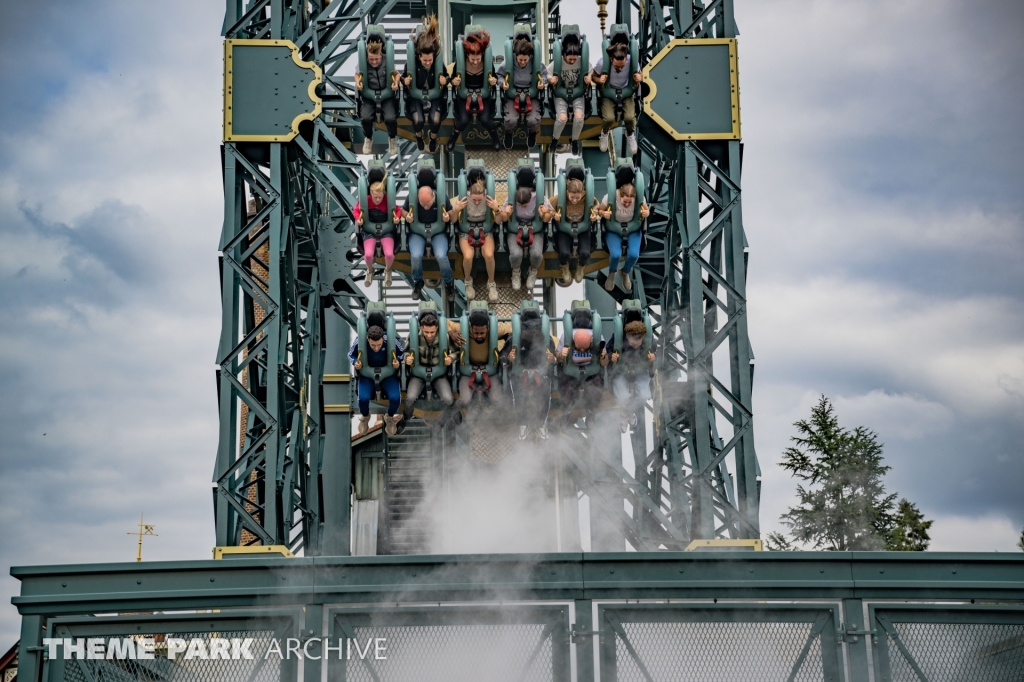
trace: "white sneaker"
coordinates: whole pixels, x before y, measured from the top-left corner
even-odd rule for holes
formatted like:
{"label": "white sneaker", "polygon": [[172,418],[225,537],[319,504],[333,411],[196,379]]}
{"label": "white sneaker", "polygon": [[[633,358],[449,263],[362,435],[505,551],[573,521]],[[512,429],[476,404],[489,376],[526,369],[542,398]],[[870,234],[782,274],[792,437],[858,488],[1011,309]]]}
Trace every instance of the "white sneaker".
{"label": "white sneaker", "polygon": [[490,303],[497,303],[499,299],[498,293],[495,282],[488,282],[487,286],[488,290],[487,298]]}
{"label": "white sneaker", "polygon": [[467,279],[465,282],[465,286],[466,296],[469,301],[475,299],[475,289],[472,280]]}
{"label": "white sneaker", "polygon": [[601,132],[599,139],[599,150],[602,152],[608,152],[608,138],[609,136],[607,132]]}
{"label": "white sneaker", "polygon": [[609,273],[609,274],[606,280],[605,287],[606,291],[611,292],[615,288],[616,278],[616,273]]}
{"label": "white sneaker", "polygon": [[392,272],[390,268],[385,269],[384,282],[384,287],[388,287],[392,286]]}
{"label": "white sneaker", "polygon": [[632,290],[632,283],[629,274],[623,271],[619,271],[622,277],[623,289],[628,292]]}
{"label": "white sneaker", "polygon": [[519,428],[519,440],[524,440],[528,437],[529,433],[529,427],[525,425],[521,425]]}
{"label": "white sneaker", "polygon": [[365,155],[371,155],[373,152],[373,143],[372,138],[364,138],[364,142],[362,148],[362,153]]}
{"label": "white sneaker", "polygon": [[561,267],[561,280],[564,285],[568,286],[572,281],[572,275],[568,264],[566,264]]}
{"label": "white sneaker", "polygon": [[574,281],[577,283],[581,283],[584,278],[584,266],[580,263],[575,270],[574,275]]}
{"label": "white sneaker", "polygon": [[367,433],[369,426],[370,415],[363,416],[361,415],[358,422],[357,431],[359,435],[363,435]]}
{"label": "white sneaker", "polygon": [[527,275],[526,282],[526,288],[528,292],[532,293],[535,287],[538,274],[538,270],[534,268],[530,268]]}
{"label": "white sneaker", "polygon": [[396,138],[389,138],[389,145],[388,147],[390,156],[398,156],[398,146]]}
{"label": "white sneaker", "polygon": [[638,143],[636,138],[635,133],[627,136],[628,146],[630,155],[635,155],[638,150]]}
{"label": "white sneaker", "polygon": [[546,426],[541,426],[537,428],[536,433],[540,440],[548,440],[548,431]]}
{"label": "white sneaker", "polygon": [[517,268],[512,270],[511,279],[511,283],[512,289],[518,291],[521,287],[521,270]]}
{"label": "white sneaker", "polygon": [[374,278],[375,273],[375,269],[372,265],[368,266],[366,276],[364,282],[364,286],[368,287],[372,286]]}
{"label": "white sneaker", "polygon": [[561,143],[556,148],[556,153],[570,153],[571,148],[569,143]]}

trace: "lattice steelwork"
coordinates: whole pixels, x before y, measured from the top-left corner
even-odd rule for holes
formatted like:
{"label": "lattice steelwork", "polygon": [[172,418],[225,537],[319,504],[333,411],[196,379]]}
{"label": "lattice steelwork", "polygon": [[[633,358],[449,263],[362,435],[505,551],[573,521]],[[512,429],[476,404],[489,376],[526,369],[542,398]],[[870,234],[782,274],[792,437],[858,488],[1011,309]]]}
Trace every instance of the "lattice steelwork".
{"label": "lattice steelwork", "polygon": [[[323,397],[347,376],[347,367],[324,370],[365,304],[359,259],[352,257],[354,187],[360,164],[348,145],[359,136],[351,74],[357,39],[368,22],[406,31],[411,20],[448,5],[387,0],[314,0],[297,4],[286,0],[228,0],[223,32],[226,38],[291,40],[301,58],[322,68],[322,113],[298,126],[299,134],[290,142],[225,142],[224,149],[225,216],[221,241],[223,319],[219,352],[220,441],[214,477],[217,545],[260,543],[286,546],[306,554],[349,554],[349,490],[352,466],[347,407]],[[640,150],[634,160],[646,175],[652,215],[633,294],[650,307],[659,358],[654,402],[649,406],[654,438],[649,444],[643,427],[632,433],[635,467],[629,472],[616,461],[617,446],[604,453],[568,453],[574,481],[600,511],[605,549],[683,549],[695,537],[758,538],[758,466],[754,451],[751,404],[752,355],[747,337],[745,241],[740,212],[740,141],[675,142],[650,120],[640,116]],[[642,65],[648,62],[673,38],[735,37],[731,0],[643,3],[644,12],[624,0],[616,8],[616,20],[631,26],[640,39]],[[403,176],[419,156],[407,139],[389,162],[392,172]],[[559,26],[556,4],[539,30]]]}

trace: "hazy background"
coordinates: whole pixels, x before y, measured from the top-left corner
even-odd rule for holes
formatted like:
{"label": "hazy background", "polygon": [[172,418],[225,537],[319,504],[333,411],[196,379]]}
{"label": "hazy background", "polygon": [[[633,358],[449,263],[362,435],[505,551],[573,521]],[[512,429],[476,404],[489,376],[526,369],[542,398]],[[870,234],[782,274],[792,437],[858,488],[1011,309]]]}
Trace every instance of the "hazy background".
{"label": "hazy background", "polygon": [[[757,358],[754,395],[757,448],[764,476],[762,526],[768,532],[793,500],[793,481],[775,465],[793,427],[822,392],[833,399],[843,425],[866,424],[879,432],[892,471],[886,481],[935,520],[933,550],[1012,550],[1024,521],[1024,230],[1024,139],[1019,128],[1024,102],[1024,5],[1018,2],[934,0],[738,0],[745,165],[744,220],[750,244],[750,335]],[[0,453],[0,650],[18,638],[19,619],[8,600],[20,587],[7,573],[10,565],[133,561],[132,531],[142,510],[160,535],[146,541],[146,560],[207,559],[214,543],[210,483],[216,445],[214,358],[220,321],[216,252],[220,226],[221,3],[184,0],[171,5],[105,0],[0,4]],[[593,2],[577,3],[584,31],[596,34]],[[568,0],[562,10],[576,18],[577,4]]]}

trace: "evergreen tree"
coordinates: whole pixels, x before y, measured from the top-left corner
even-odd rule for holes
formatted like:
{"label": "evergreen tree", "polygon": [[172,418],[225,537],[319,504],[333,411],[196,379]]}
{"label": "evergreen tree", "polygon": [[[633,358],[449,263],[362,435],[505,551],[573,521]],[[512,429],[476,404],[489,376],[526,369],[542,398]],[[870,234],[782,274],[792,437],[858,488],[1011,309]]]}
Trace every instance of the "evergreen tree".
{"label": "evergreen tree", "polygon": [[890,468],[882,463],[882,447],[875,433],[861,426],[851,431],[840,427],[832,406],[824,395],[813,408],[810,420],[801,420],[795,423],[798,434],[791,439],[795,444],[784,451],[781,465],[809,485],[798,485],[797,493],[800,503],[781,516],[783,523],[789,527],[796,543],[837,551],[886,549],[896,494],[887,495],[881,479]]}
{"label": "evergreen tree", "polygon": [[930,542],[928,530],[934,523],[930,520],[926,520],[918,508],[912,503],[905,499],[900,499],[896,511],[892,516],[885,549],[893,551],[923,551],[927,549]]}
{"label": "evergreen tree", "polygon": [[796,549],[784,534],[777,532],[770,532],[764,539],[764,546],[769,551],[795,551]]}
{"label": "evergreen tree", "polygon": [[1022,530],[1021,535],[1018,541],[1018,546],[1023,552],[1024,550],[1024,530]]}

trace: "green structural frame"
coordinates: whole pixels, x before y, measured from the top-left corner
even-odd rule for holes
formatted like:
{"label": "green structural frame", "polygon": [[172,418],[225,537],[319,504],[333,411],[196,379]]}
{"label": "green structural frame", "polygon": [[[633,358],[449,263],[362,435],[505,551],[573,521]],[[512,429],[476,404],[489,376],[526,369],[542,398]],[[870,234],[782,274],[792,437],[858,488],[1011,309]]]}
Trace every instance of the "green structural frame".
{"label": "green structural frame", "polygon": [[[352,253],[354,189],[360,165],[350,146],[362,140],[351,77],[347,75],[363,25],[439,9],[389,0],[318,0],[297,4],[283,0],[228,0],[223,33],[229,41],[287,41],[297,47],[296,62],[313,65],[320,81],[309,95],[320,101],[318,116],[294,121],[298,134],[289,142],[236,140],[223,143],[225,206],[222,234],[222,331],[218,355],[220,433],[213,488],[217,545],[280,544],[305,555],[349,555],[353,464],[350,435],[350,375],[345,351],[366,297],[356,283],[362,272]],[[576,461],[566,452],[573,484],[591,498],[594,549],[683,550],[694,538],[759,538],[759,469],[755,451],[751,398],[753,366],[746,316],[747,245],[741,217],[741,143],[738,139],[675,140],[651,117],[639,114],[640,151],[633,160],[646,176],[652,215],[633,293],[651,312],[658,354],[655,396],[643,416],[654,424],[652,442],[641,427],[632,436],[634,467],[625,470],[618,447]],[[655,59],[673,40],[736,40],[732,0],[649,2],[643,12],[624,0],[617,4],[615,18],[639,36],[641,66]],[[610,315],[623,292],[603,293],[604,271],[588,275],[588,296]],[[413,142],[401,140],[399,155],[389,157],[389,171],[402,177],[417,157]],[[587,148],[583,156],[600,177],[609,160]],[[541,31],[557,31],[560,25],[556,1]]]}
{"label": "green structural frame", "polygon": [[[554,680],[680,679],[703,670],[718,680],[730,669],[736,678],[752,679],[776,666],[772,679],[884,680],[899,670],[903,679],[947,679],[952,665],[963,665],[959,679],[1019,679],[1024,672],[1024,556],[1003,553],[735,552],[684,552],[375,557],[242,558],[200,561],[16,567],[11,572],[21,583],[21,594],[13,599],[23,618],[19,679],[30,682],[89,678],[65,672],[72,665],[90,672],[112,662],[78,661],[51,656],[42,638],[106,637],[151,634],[258,636],[259,632],[306,643],[309,656],[323,654],[324,638],[336,652],[339,639],[388,635],[393,666],[415,649],[415,631],[456,626],[466,639],[475,632],[496,646],[503,632],[532,627],[519,665],[540,655]],[[363,663],[335,660],[326,663],[330,680],[366,679],[367,670],[346,671]],[[222,674],[208,668],[203,679],[244,679],[248,673],[241,662],[226,661]],[[323,660],[304,659],[301,679],[311,682],[321,679]],[[297,680],[299,669],[296,660],[282,662],[275,679]],[[374,679],[413,679],[394,669],[376,670]],[[149,679],[120,667],[116,679]],[[722,649],[742,640],[747,649]],[[157,653],[158,665],[167,666],[166,654]],[[456,645],[433,639],[435,647]]]}

